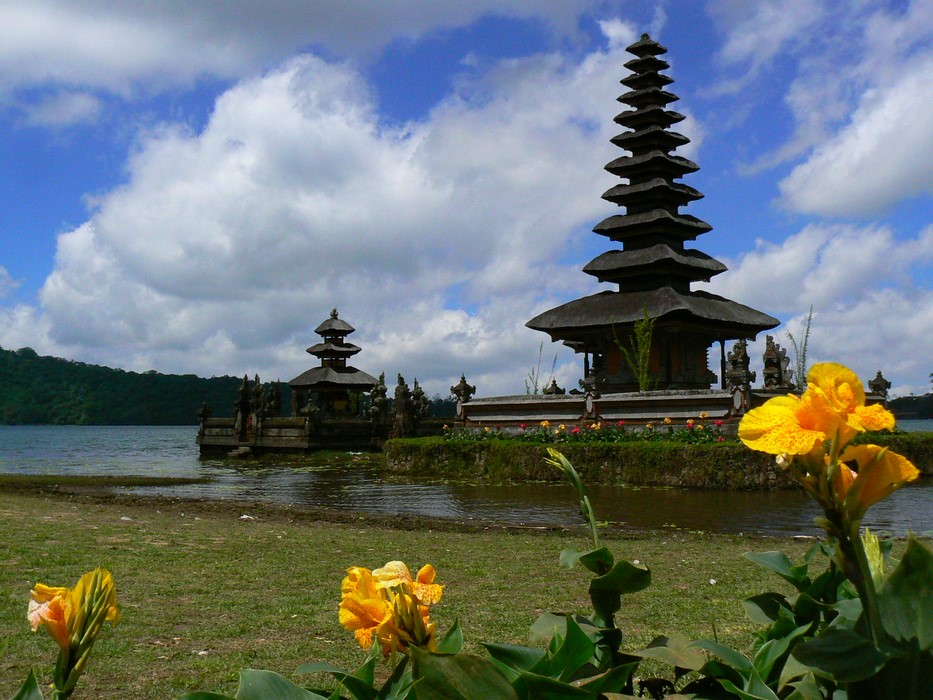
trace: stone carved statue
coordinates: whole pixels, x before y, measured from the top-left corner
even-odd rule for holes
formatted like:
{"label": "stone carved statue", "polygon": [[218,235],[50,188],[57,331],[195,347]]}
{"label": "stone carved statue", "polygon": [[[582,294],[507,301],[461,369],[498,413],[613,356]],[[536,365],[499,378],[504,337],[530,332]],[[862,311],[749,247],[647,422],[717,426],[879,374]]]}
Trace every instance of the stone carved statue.
{"label": "stone carved statue", "polygon": [[464,373],[462,375],[459,383],[450,387],[451,394],[455,396],[461,404],[469,401],[472,396],[476,391],[476,387],[467,383]]}
{"label": "stone carved statue", "polygon": [[543,394],[548,395],[562,395],[566,394],[566,390],[558,386],[556,382],[556,379],[552,379],[552,383],[543,389]]}
{"label": "stone carved statue", "polygon": [[430,411],[430,402],[425,393],[419,384],[416,377],[413,382],[413,388],[411,393],[410,410],[410,414],[409,418],[412,434],[416,434],[417,428],[421,420],[429,415]]}
{"label": "stone carved statue", "polygon": [[734,344],[732,349],[727,355],[727,369],[726,374],[727,386],[731,389],[747,389],[756,380],[756,373],[749,370],[750,360],[747,350],[747,340],[741,339]]}
{"label": "stone carved statue", "polygon": [[203,402],[197,413],[199,424],[199,435],[203,435],[206,427],[207,420],[212,414],[212,410],[208,406],[206,402]]}
{"label": "stone carved statue", "polygon": [[248,376],[245,375],[238,391],[238,397],[234,405],[234,433],[241,439],[245,436],[250,410],[250,390]]}
{"label": "stone carved statue", "polygon": [[868,382],[868,385],[872,393],[879,395],[886,398],[888,391],[892,386],[891,382],[883,377],[881,370],[879,370],[874,379]]}
{"label": "stone carved statue", "polygon": [[794,371],[789,369],[790,360],[786,356],[786,352],[779,344],[775,343],[772,335],[766,335],[766,347],[763,357],[764,368],[763,373],[763,380],[765,389],[793,389],[792,376]]}
{"label": "stone carved statue", "polygon": [[370,391],[370,397],[369,416],[375,433],[380,435],[384,434],[387,420],[387,388],[385,384],[385,373],[381,372],[377,383]]}
{"label": "stone carved statue", "polygon": [[403,437],[409,434],[410,428],[411,404],[411,393],[409,388],[402,375],[398,373],[398,379],[394,394],[393,415],[393,425],[392,432],[395,437]]}

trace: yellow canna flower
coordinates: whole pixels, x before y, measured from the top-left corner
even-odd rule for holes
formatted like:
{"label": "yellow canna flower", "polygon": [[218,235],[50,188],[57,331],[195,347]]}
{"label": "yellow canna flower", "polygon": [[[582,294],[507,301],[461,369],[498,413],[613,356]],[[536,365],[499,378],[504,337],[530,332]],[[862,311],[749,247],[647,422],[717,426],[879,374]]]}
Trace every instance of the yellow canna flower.
{"label": "yellow canna flower", "polygon": [[880,405],[865,406],[865,393],[862,383],[852,371],[841,365],[833,363],[823,363],[812,366],[807,376],[808,388],[807,393],[812,391],[822,396],[836,413],[844,426],[840,425],[842,445],[846,443],[858,432],[869,430],[879,430],[892,429],[896,423],[892,414]]}
{"label": "yellow canna flower", "polygon": [[342,598],[339,608],[339,621],[344,628],[353,632],[356,639],[362,648],[367,649],[372,645],[374,634],[379,626],[391,619],[392,610],[388,596],[375,585],[371,571],[361,567],[351,567],[341,584]]}
{"label": "yellow canna flower", "polygon": [[390,561],[383,567],[372,572],[373,578],[378,588],[389,588],[402,586],[408,589],[418,600],[423,605],[430,605],[436,603],[441,599],[443,592],[443,586],[434,582],[436,578],[436,572],[433,566],[429,564],[424,565],[418,572],[417,576],[413,578],[407,565],[400,561]]}
{"label": "yellow canna flower", "polygon": [[540,426],[544,428],[548,428],[550,425],[549,421],[547,420],[543,420],[540,422]]}
{"label": "yellow canna flower", "polygon": [[[919,477],[919,471],[912,463],[902,456],[875,445],[858,445],[848,447],[841,455],[837,473],[833,484],[837,499],[843,503],[843,508],[853,522],[860,520],[869,507],[882,500],[905,484]],[[857,472],[849,468],[846,463],[854,463],[857,467]]]}
{"label": "yellow canna flower", "polygon": [[669,425],[672,423],[672,419],[670,417],[666,417],[662,420],[665,425]]}
{"label": "yellow canna flower", "polygon": [[814,399],[812,394],[799,398],[792,395],[774,397],[761,406],[751,410],[741,420],[738,430],[739,439],[751,449],[777,455],[785,454],[798,455],[807,454],[827,439],[827,429],[830,440],[838,421],[828,405],[820,399]]}
{"label": "yellow canna flower", "polygon": [[71,597],[69,589],[64,587],[50,587],[37,582],[35,589],[31,590],[31,598],[28,605],[27,616],[33,632],[37,631],[40,625],[44,627],[63,650],[68,650],[69,630],[69,621],[73,616]]}
{"label": "yellow canna flower", "polygon": [[83,575],[73,588],[51,587],[38,582],[31,593],[26,616],[34,632],[42,625],[61,648],[53,677],[53,686],[61,697],[69,697],[88,662],[91,649],[104,623],[108,621],[115,626],[119,621],[120,615],[116,605],[116,591],[112,576],[108,570],[98,568]]}

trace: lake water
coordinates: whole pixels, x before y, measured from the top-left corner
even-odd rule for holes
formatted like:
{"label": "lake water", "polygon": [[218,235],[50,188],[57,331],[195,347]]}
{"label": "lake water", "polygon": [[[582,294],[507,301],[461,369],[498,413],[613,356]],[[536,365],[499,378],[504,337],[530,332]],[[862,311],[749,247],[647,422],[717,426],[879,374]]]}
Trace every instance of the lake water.
{"label": "lake water", "polygon": [[[382,479],[365,457],[331,454],[325,459],[288,456],[258,460],[200,460],[195,441],[196,427],[58,426],[0,426],[0,473],[27,474],[198,477],[211,479],[208,483],[178,486],[113,489],[125,493],[282,503],[302,507],[320,507],[388,515],[405,515],[453,519],[467,522],[535,526],[570,526],[581,523],[574,492],[567,484],[486,484]],[[598,518],[633,529],[678,528],[716,532],[782,535],[818,535],[821,531],[812,523],[819,509],[799,491],[736,492],[711,490],[692,491],[664,488],[592,486],[587,489]],[[933,536],[933,480],[929,479],[902,489],[870,509],[864,523],[876,531],[902,535],[908,531]],[[933,421],[905,421],[898,427],[933,431]]]}

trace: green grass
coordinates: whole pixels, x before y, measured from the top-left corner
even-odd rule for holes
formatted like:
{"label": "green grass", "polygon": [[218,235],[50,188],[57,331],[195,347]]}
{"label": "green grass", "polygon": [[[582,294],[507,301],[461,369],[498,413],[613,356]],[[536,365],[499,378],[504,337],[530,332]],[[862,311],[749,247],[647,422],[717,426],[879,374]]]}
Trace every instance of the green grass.
{"label": "green grass", "polygon": [[[374,568],[397,558],[417,567],[428,561],[436,566],[446,594],[432,614],[442,634],[459,615],[471,650],[482,654],[481,641],[524,643],[530,624],[545,610],[589,613],[586,570],[559,568],[558,553],[566,547],[588,548],[584,531],[539,534],[519,529],[459,532],[394,527],[369,521],[323,522],[287,509],[157,500],[104,498],[0,489],[0,634],[9,644],[0,661],[0,698],[12,696],[32,667],[48,682],[57,647],[45,633],[31,634],[25,616],[30,588],[37,582],[72,586],[81,574],[100,564],[114,572],[123,619],[115,629],[104,629],[74,698],[167,699],[197,688],[233,693],[240,667],[268,668],[290,676],[300,664],[314,659],[352,668],[365,656],[338,622],[339,584],[348,565]],[[626,598],[618,619],[631,650],[644,645],[658,634],[678,631],[692,637],[717,635],[722,642],[746,649],[754,627],[746,619],[740,600],[761,591],[782,589],[779,579],[742,559],[742,552],[782,548],[796,560],[808,546],[807,542],[667,531],[648,535],[610,534],[606,543],[620,559],[639,560],[652,568],[652,588]]]}

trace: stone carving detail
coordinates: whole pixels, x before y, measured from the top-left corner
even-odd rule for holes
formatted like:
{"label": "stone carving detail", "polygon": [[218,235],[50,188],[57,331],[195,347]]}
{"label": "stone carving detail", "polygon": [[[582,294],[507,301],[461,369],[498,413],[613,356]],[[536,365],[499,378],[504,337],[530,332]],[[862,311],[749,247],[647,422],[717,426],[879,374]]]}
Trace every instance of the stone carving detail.
{"label": "stone carving detail", "polygon": [[463,408],[463,404],[468,402],[476,391],[476,387],[467,383],[463,373],[459,383],[450,387],[451,394],[457,398],[456,411],[456,419],[464,419]]}
{"label": "stone carving detail", "polygon": [[242,439],[245,435],[249,421],[250,407],[250,390],[248,376],[245,375],[238,391],[238,397],[234,405],[234,433]]}
{"label": "stone carving detail", "polygon": [[766,335],[766,347],[763,357],[764,368],[763,373],[763,380],[765,389],[793,389],[794,385],[792,381],[793,370],[789,369],[790,360],[786,356],[786,351],[778,344],[774,342],[773,336]]}
{"label": "stone carving detail", "polygon": [[411,392],[403,376],[399,373],[394,394],[393,413],[392,436],[397,437],[403,437],[409,434],[411,427]]}
{"label": "stone carving detail", "polygon": [[883,377],[881,370],[879,370],[874,379],[868,382],[868,385],[872,393],[879,395],[886,398],[888,391],[892,386],[891,382]]}
{"label": "stone carving detail", "polygon": [[421,420],[429,415],[430,411],[430,402],[422,388],[419,384],[417,378],[414,378],[410,402],[410,418],[411,434],[416,435],[418,426]]}
{"label": "stone carving detail", "polygon": [[562,395],[566,394],[566,390],[558,386],[556,382],[556,379],[552,379],[552,383],[543,390],[543,394],[548,395]]}
{"label": "stone carving detail", "polygon": [[387,422],[387,409],[388,405],[387,396],[387,388],[385,384],[385,372],[381,372],[377,383],[370,392],[370,398],[369,415],[373,428],[374,434],[381,435],[385,434]]}
{"label": "stone carving detail", "polygon": [[749,388],[756,378],[756,373],[749,370],[750,360],[747,350],[747,340],[741,339],[734,344],[732,349],[727,355],[727,369],[726,374],[727,386],[731,389],[745,389]]}

